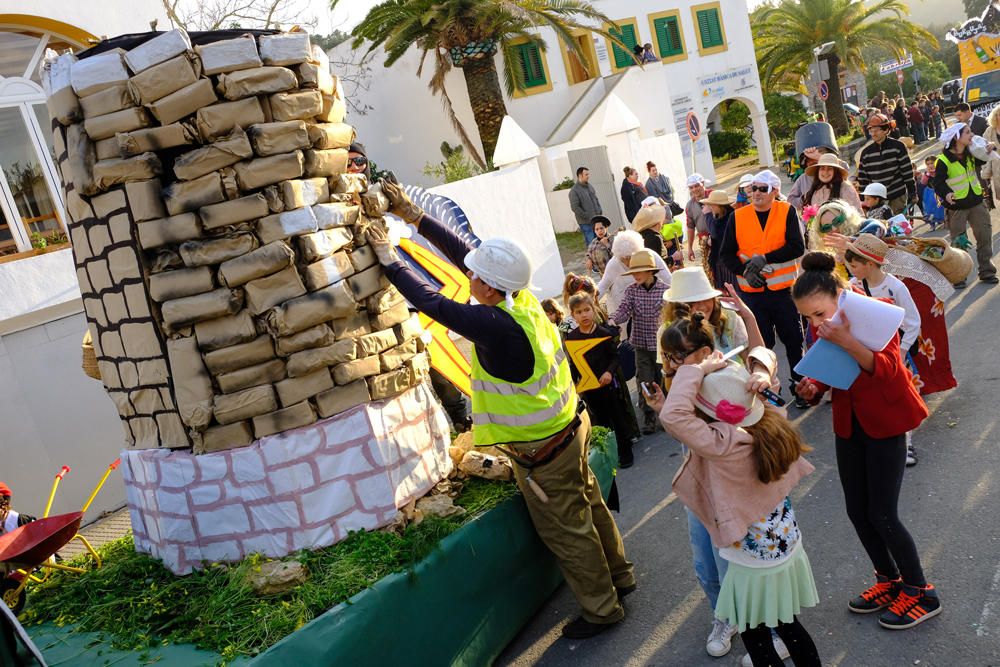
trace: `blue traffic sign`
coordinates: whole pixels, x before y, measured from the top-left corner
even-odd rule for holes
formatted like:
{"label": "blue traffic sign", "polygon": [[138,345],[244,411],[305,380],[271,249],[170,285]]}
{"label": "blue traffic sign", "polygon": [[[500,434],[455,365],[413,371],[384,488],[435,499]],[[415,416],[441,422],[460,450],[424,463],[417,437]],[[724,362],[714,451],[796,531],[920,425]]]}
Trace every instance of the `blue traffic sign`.
{"label": "blue traffic sign", "polygon": [[692,142],[696,142],[700,137],[702,132],[700,122],[694,111],[690,111],[687,116],[686,121],[686,125],[687,131]]}
{"label": "blue traffic sign", "polygon": [[822,101],[826,101],[829,96],[829,89],[828,85],[825,81],[821,81],[818,88],[818,92],[819,96]]}

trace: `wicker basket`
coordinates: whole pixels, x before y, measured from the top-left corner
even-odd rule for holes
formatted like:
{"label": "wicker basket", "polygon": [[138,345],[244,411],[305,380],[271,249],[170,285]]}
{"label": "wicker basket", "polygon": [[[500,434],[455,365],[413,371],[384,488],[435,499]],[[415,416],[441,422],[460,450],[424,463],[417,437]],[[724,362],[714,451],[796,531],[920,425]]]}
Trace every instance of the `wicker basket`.
{"label": "wicker basket", "polygon": [[98,365],[95,351],[89,329],[85,334],[82,341],[82,368],[84,373],[94,379],[98,380],[102,379]]}
{"label": "wicker basket", "polygon": [[[895,247],[910,253],[931,264],[952,284],[965,280],[972,271],[973,263],[971,256],[965,251],[954,248],[944,239],[921,238],[898,239]],[[940,258],[936,255],[940,253]]]}

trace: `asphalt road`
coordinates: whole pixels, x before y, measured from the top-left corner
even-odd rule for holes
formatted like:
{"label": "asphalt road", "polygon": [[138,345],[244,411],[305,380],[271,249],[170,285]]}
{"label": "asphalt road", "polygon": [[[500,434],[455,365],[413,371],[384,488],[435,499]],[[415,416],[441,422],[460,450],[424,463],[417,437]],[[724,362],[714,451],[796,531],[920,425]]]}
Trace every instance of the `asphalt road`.
{"label": "asphalt road", "polygon": [[[937,586],[944,605],[942,614],[913,629],[893,632],[878,627],[875,615],[859,616],[847,612],[847,600],[871,583],[873,570],[846,516],[836,465],[829,403],[801,412],[792,407],[790,414],[815,450],[808,457],[817,469],[791,493],[820,594],[821,605],[803,612],[800,619],[817,643],[824,665],[876,667],[960,667],[1000,666],[1000,368],[1000,290],[972,281],[968,289],[956,293],[947,305],[953,368],[961,386],[928,399],[932,415],[913,436],[921,462],[907,471],[900,503],[902,517],[914,536],[929,580]],[[635,564],[639,589],[627,599],[625,621],[604,634],[586,641],[561,640],[560,627],[579,613],[571,593],[563,585],[500,656],[497,665],[594,667],[655,665],[664,667],[735,666],[745,652],[737,636],[730,655],[712,659],[703,650],[712,614],[693,573],[684,509],[670,492],[670,481],[681,460],[679,445],[663,433],[643,438],[636,450],[636,466],[618,473],[622,511],[617,517],[629,557]]]}

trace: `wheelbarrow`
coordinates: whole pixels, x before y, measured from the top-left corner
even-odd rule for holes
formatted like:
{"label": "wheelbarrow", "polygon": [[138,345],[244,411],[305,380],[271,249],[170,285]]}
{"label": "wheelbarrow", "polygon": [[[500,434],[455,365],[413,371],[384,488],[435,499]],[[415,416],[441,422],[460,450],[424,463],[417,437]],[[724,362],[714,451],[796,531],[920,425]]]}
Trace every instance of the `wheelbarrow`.
{"label": "wheelbarrow", "polygon": [[[94,559],[96,568],[102,567],[100,556],[85,537],[78,533],[82,519],[109,476],[120,464],[120,459],[116,459],[108,468],[80,511],[57,515],[49,517],[49,513],[59,484],[71,468],[64,465],[55,478],[45,510],[42,518],[22,526],[0,537],[0,596],[15,615],[20,613],[25,603],[25,590],[29,581],[41,583],[47,580],[53,570],[62,570],[82,574],[86,569],[57,563],[54,554],[74,539],[79,540]],[[42,575],[34,574],[38,569],[45,571]]]}

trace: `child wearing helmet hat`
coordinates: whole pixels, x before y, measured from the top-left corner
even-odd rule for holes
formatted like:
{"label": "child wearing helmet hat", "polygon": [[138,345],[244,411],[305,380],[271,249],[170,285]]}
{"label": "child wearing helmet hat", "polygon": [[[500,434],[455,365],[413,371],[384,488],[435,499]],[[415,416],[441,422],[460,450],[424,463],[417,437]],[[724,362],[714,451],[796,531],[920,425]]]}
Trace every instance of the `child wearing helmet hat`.
{"label": "child wearing helmet hat", "polygon": [[8,533],[23,525],[33,522],[37,519],[32,516],[18,512],[12,509],[12,492],[9,486],[0,480],[0,535]]}
{"label": "child wearing helmet hat", "polygon": [[861,193],[862,197],[862,207],[867,217],[874,220],[887,220],[893,216],[892,209],[887,202],[887,188],[881,183],[874,182],[868,184]]}

